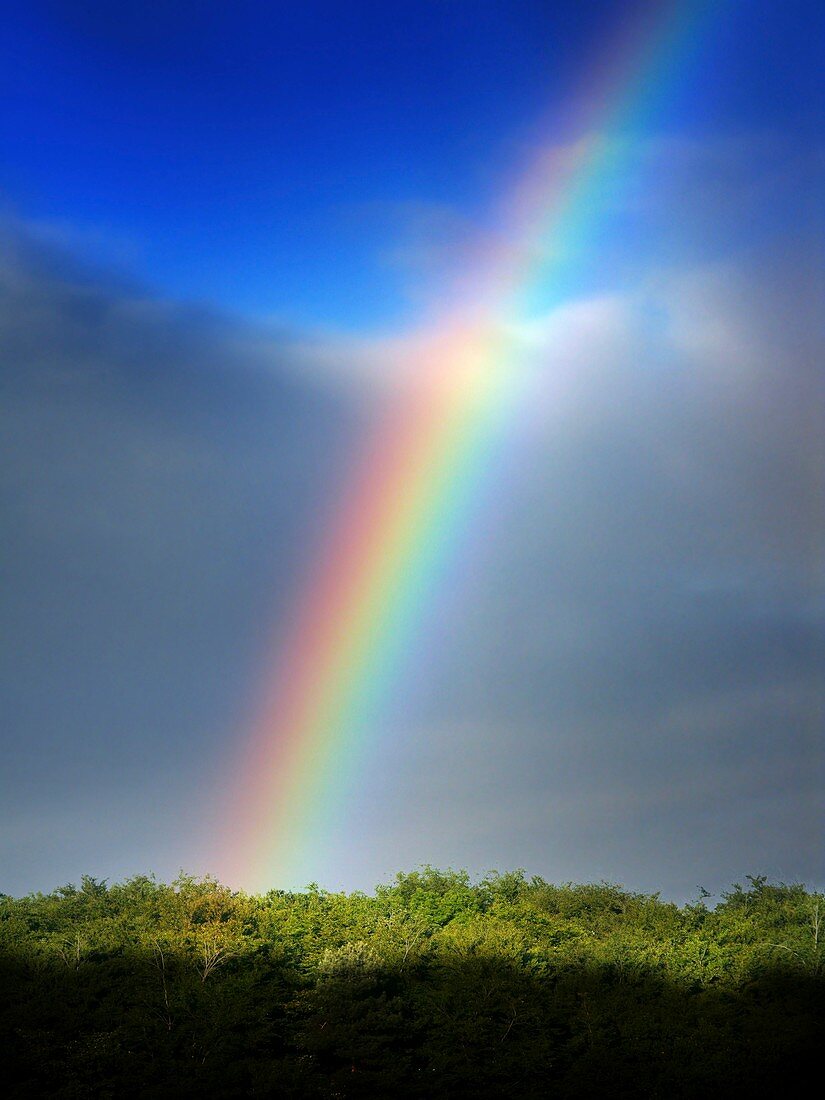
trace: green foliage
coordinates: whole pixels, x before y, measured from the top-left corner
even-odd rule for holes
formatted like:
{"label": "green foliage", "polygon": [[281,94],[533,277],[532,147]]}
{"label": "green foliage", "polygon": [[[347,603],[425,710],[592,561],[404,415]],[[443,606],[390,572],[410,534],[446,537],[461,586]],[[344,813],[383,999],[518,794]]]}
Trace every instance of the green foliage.
{"label": "green foliage", "polygon": [[79,885],[17,899],[0,894],[0,1021],[6,1093],[14,1097],[241,1096],[306,1097],[660,1097],[727,1096],[786,1091],[788,1065],[798,1074],[817,1065],[825,983],[825,898],[798,885],[774,884],[757,875],[734,887],[711,909],[706,891],[684,908],[607,883],[553,885],[523,872],[492,873],[475,884],[466,872],[423,867],[378,888],[374,896],[329,893],[314,885],[303,892],[272,891],[260,898],[233,892],[213,879],[182,875],[169,885],[143,875],[113,886],[85,876]]}

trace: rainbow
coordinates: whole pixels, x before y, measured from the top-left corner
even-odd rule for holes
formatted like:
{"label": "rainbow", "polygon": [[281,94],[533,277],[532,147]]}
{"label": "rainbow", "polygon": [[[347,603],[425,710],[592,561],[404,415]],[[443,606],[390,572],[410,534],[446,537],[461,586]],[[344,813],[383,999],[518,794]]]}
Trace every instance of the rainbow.
{"label": "rainbow", "polygon": [[592,73],[563,155],[542,153],[514,182],[504,212],[508,241],[487,255],[482,278],[457,289],[452,306],[421,341],[421,362],[390,400],[332,519],[267,676],[267,690],[233,790],[224,830],[229,878],[250,889],[303,885],[297,879],[329,841],[337,816],[374,741],[381,712],[415,645],[420,625],[438,592],[438,578],[472,518],[489,477],[499,435],[522,397],[525,381],[513,332],[539,308],[545,314],[564,297],[564,284],[590,240],[630,153],[695,43],[708,3],[683,2],[646,5]]}

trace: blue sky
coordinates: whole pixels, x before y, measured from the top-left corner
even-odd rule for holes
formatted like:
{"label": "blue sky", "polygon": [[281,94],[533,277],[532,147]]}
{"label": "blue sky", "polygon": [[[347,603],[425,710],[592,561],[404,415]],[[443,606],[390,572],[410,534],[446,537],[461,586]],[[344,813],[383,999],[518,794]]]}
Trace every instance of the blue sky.
{"label": "blue sky", "polygon": [[[13,9],[4,21],[2,148],[4,198],[13,209],[71,232],[81,249],[125,267],[165,294],[216,302],[247,314],[339,327],[380,326],[414,318],[418,272],[392,261],[391,241],[419,243],[422,235],[480,231],[495,208],[504,182],[537,141],[566,140],[571,95],[593,63],[604,57],[639,5],[616,3],[405,3],[153,4],[151,19],[140,6],[97,0],[86,3],[37,2]],[[773,7],[737,1],[715,5],[700,49],[655,111],[660,132],[725,140],[741,130],[778,130],[803,142],[815,133],[822,109],[816,86],[817,4],[795,2]]]}
{"label": "blue sky", "polygon": [[[118,4],[97,1],[7,6],[0,57],[0,489],[8,528],[0,556],[5,637],[0,676],[7,717],[0,794],[0,891],[44,890],[81,876],[218,871],[215,808],[245,737],[269,639],[293,608],[305,558],[324,538],[351,465],[398,365],[415,359],[418,321],[495,236],[508,187],[537,152],[562,155],[577,138],[573,93],[639,7],[625,2],[525,2]],[[360,889],[420,862],[482,870],[520,866],[554,880],[610,879],[684,899],[701,883],[716,892],[749,872],[823,884],[824,534],[822,5],[733,1],[709,5],[692,51],[646,114],[568,284],[513,335],[531,375],[530,402],[515,418],[430,611],[334,838],[308,859],[303,880]]]}

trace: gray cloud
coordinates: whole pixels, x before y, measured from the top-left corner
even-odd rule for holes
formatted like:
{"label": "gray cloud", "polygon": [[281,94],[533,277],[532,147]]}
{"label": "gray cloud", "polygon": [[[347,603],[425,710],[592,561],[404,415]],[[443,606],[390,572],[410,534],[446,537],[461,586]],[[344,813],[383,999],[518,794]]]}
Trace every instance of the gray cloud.
{"label": "gray cloud", "polygon": [[[339,836],[307,875],[331,885],[364,886],[417,861],[487,868],[520,865],[554,878],[608,877],[679,896],[759,871],[822,883],[823,546],[821,333],[814,312],[818,271],[808,246],[787,239],[728,263],[651,271],[621,292],[570,304],[519,333],[529,395],[491,462],[475,515],[443,579],[417,650],[381,723]],[[5,890],[45,887],[78,875],[211,869],[210,815],[222,765],[239,746],[269,633],[289,605],[361,435],[386,348],[409,365],[416,343],[264,332],[209,311],[161,301],[142,288],[95,273],[8,225],[0,283],[4,540],[4,697],[8,699],[0,841]]]}
{"label": "gray cloud", "polygon": [[317,522],[343,473],[361,408],[349,397],[302,383],[289,337],[252,331],[208,310],[161,301],[139,287],[79,267],[70,257],[38,244],[20,225],[6,224],[0,279],[0,356],[2,375],[3,619],[6,626],[3,660],[4,734],[2,865],[6,890],[45,887],[85,871],[118,874],[150,864],[168,874],[193,857],[186,821],[204,823],[219,761],[249,696],[265,639],[302,572],[301,547],[317,536]]}

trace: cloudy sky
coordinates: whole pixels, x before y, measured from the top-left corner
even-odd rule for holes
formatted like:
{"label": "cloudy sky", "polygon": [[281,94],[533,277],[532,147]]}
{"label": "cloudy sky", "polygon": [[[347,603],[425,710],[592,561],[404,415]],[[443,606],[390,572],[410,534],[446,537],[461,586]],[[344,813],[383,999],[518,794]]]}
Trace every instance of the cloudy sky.
{"label": "cloudy sky", "polygon": [[[141,871],[233,874],[224,843],[227,776],[248,745],[256,702],[272,676],[272,640],[300,603],[307,559],[325,545],[351,469],[401,375],[415,371],[425,317],[509,232],[502,214],[526,164],[575,148],[578,97],[640,10],[624,0],[233,3],[136,4],[33,0],[7,17],[0,67],[0,307],[3,767],[0,773],[0,891],[49,889],[87,873],[116,880]],[[648,12],[697,15],[697,25],[604,183],[597,216],[563,291],[536,297],[508,334],[526,380],[523,403],[507,417],[437,585],[423,598],[417,631],[355,772],[336,795],[340,816],[286,884],[365,888],[422,862],[481,871],[519,867],[555,880],[608,879],[684,900],[701,884],[715,893],[751,872],[823,886],[825,654],[825,398],[823,394],[822,9],[816,2],[656,3]]]}

